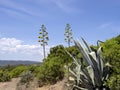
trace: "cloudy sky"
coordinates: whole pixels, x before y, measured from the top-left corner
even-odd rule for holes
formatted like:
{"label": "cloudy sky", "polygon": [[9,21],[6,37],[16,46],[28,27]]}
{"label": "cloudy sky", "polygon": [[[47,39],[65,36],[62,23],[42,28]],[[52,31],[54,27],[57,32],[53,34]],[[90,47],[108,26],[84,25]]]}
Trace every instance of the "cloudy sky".
{"label": "cloudy sky", "polygon": [[120,34],[120,0],[0,0],[0,60],[29,60],[42,61],[43,56],[42,52],[42,48],[38,43],[38,38],[39,29],[43,23],[46,27],[49,34],[49,38],[50,38],[49,44],[46,49],[47,49],[47,53],[49,52],[49,48],[58,44],[67,45],[64,41],[64,34],[66,23],[69,23],[73,32],[73,36],[74,38],[78,38],[82,37],[90,44],[96,44],[96,41],[99,40],[105,41],[107,39],[114,37],[119,34]]}

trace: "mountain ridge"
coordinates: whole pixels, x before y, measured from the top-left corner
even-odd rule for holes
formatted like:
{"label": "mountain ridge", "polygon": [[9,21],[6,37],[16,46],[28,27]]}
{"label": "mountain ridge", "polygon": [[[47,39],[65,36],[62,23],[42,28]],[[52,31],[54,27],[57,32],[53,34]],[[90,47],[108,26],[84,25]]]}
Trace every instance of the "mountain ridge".
{"label": "mountain ridge", "polygon": [[42,63],[37,61],[33,61],[25,60],[26,61],[20,60],[0,60],[0,66],[13,65],[21,65],[19,64],[28,65],[36,64],[40,64]]}

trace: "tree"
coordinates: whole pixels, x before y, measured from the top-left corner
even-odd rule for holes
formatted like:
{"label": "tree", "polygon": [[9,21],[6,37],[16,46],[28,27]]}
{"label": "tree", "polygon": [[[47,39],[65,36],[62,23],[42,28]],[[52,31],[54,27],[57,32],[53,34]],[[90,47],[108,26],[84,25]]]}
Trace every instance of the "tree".
{"label": "tree", "polygon": [[48,43],[47,41],[49,40],[48,36],[48,32],[46,31],[46,27],[43,25],[42,24],[39,34],[40,34],[38,38],[39,38],[38,42],[40,42],[40,45],[43,46],[43,50],[44,58],[44,60],[46,56],[45,53],[45,46],[49,44]]}
{"label": "tree", "polygon": [[70,43],[72,43],[72,39],[73,39],[72,35],[72,31],[70,25],[68,24],[66,24],[65,32],[64,36],[65,34],[65,40],[64,38],[65,42],[67,42],[69,47],[70,47]]}

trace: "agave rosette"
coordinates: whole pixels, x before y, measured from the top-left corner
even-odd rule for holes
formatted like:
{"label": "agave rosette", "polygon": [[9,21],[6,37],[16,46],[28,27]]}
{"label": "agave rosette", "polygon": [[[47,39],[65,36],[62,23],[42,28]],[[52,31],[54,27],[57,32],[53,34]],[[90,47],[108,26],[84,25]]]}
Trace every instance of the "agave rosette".
{"label": "agave rosette", "polygon": [[[73,62],[71,66],[70,65],[69,71],[73,76],[76,82],[77,83],[73,86],[81,90],[92,90],[96,88],[97,86],[98,88],[103,86],[104,82],[104,81],[108,75],[108,73],[105,73],[107,72],[102,69],[106,66],[103,65],[102,50],[102,47],[99,47],[97,51],[98,52],[93,51],[89,45],[88,47],[88,45],[84,39],[82,37],[82,43],[79,43],[79,41],[75,40],[74,41],[75,44],[81,53],[82,55],[82,57],[85,62],[85,66],[83,66],[80,59],[77,59],[70,54],[70,53],[66,51],[70,56],[71,58],[72,56]],[[106,74],[103,74],[104,73]]]}

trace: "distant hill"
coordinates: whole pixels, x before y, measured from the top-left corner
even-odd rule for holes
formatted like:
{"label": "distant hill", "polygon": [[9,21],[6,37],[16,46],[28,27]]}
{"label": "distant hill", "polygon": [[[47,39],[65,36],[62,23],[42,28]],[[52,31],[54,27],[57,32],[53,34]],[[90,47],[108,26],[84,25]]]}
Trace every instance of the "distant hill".
{"label": "distant hill", "polygon": [[0,66],[13,65],[20,65],[21,64],[26,65],[37,64],[41,64],[41,62],[33,61],[23,61],[17,60],[19,61],[7,60],[0,60]]}

